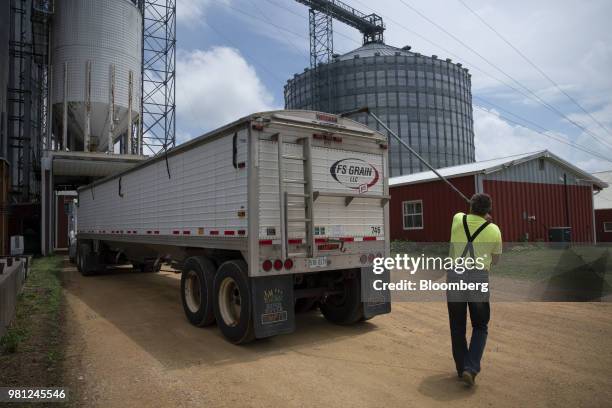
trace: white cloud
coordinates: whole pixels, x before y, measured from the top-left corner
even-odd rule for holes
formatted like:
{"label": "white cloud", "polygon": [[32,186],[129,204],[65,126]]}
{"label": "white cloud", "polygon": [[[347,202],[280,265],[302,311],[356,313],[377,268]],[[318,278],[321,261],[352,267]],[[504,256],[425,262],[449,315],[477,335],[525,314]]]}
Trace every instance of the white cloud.
{"label": "white cloud", "polygon": [[177,60],[177,75],[176,94],[178,123],[180,127],[177,133],[182,141],[199,134],[235,120],[241,117],[254,112],[276,109],[273,104],[273,97],[260,80],[254,68],[248,64],[237,50],[226,47],[214,47],[206,51],[196,50],[189,52],[183,51],[178,53]]}
{"label": "white cloud", "polygon": [[[484,160],[546,149],[584,170],[589,171],[602,171],[612,167],[612,163],[577,150],[565,144],[553,140],[528,128],[507,122],[493,109],[484,111],[480,109],[474,109],[474,124],[476,155],[476,161]],[[555,138],[577,143],[583,146],[588,146],[594,151],[602,152],[593,147],[592,141],[587,145],[587,136],[583,135],[575,140],[569,139],[565,135],[557,133],[547,133]]]}

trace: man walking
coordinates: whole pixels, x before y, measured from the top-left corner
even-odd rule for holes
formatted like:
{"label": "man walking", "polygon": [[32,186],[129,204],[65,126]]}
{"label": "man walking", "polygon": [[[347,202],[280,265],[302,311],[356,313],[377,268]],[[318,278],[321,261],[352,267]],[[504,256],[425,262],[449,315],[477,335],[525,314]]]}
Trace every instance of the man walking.
{"label": "man walking", "polygon": [[[486,343],[490,313],[488,285],[488,272],[493,264],[497,263],[502,250],[501,232],[497,226],[491,222],[492,201],[488,194],[474,194],[470,201],[470,214],[459,213],[454,216],[451,231],[451,255],[453,259],[461,258],[469,268],[456,268],[448,273],[448,282],[478,283],[479,290],[447,291],[447,299],[452,345],[452,352],[458,375],[469,387],[474,385],[476,376],[480,371],[480,363]],[[472,333],[469,348],[466,339],[467,310],[469,310],[472,327]],[[483,287],[488,288],[484,292]]]}

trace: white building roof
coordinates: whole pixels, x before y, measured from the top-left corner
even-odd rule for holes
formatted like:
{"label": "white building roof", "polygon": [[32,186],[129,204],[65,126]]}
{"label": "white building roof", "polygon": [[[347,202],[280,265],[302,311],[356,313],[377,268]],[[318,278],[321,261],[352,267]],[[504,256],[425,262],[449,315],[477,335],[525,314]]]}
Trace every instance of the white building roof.
{"label": "white building roof", "polygon": [[[594,209],[612,209],[612,187],[607,187],[602,190],[594,196]],[[592,174],[599,179],[611,185],[612,185],[612,170],[596,173]]]}
{"label": "white building roof", "polygon": [[[546,150],[538,151],[493,159],[460,165],[437,169],[440,174],[447,178],[451,178],[479,174],[489,174],[497,172],[512,166],[543,157],[547,158],[556,162],[560,165],[567,168],[585,180],[593,183],[595,187],[602,189],[608,186],[606,182],[578,168],[566,161]],[[438,180],[438,176],[432,171],[427,171],[390,178],[389,183],[391,187],[420,183]]]}

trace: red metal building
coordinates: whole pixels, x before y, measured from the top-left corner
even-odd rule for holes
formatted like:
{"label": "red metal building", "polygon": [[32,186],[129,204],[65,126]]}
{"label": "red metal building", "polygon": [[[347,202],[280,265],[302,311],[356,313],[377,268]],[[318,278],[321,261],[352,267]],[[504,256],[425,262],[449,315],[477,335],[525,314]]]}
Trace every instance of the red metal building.
{"label": "red metal building", "polygon": [[[597,242],[612,242],[612,188],[606,188],[594,196],[595,210],[595,220],[597,236]],[[594,176],[609,184],[612,184],[612,171],[606,171],[608,172],[594,173]]]}
{"label": "red metal building", "polygon": [[[547,151],[535,152],[439,169],[440,173],[447,178],[468,197],[477,192],[489,193],[493,201],[492,218],[501,229],[504,242],[532,241],[548,241],[551,228],[570,227],[572,242],[593,242],[595,238],[593,194],[607,187],[606,183]],[[436,177],[433,172],[422,172],[390,179],[390,214],[392,239],[426,242],[440,242],[449,240],[452,216],[459,211],[467,212],[468,206],[462,198]]]}

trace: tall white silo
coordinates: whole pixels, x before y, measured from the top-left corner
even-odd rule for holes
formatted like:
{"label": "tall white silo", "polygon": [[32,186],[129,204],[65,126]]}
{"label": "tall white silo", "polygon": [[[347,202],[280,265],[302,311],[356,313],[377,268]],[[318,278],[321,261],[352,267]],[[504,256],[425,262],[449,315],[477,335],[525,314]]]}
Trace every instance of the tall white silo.
{"label": "tall white silo", "polygon": [[141,102],[142,26],[142,14],[133,0],[56,0],[52,39],[53,48],[52,57],[52,95],[54,122],[63,139],[68,138],[71,149],[89,151],[112,151],[112,145],[118,137],[128,134],[128,123],[134,124],[138,121]]}

